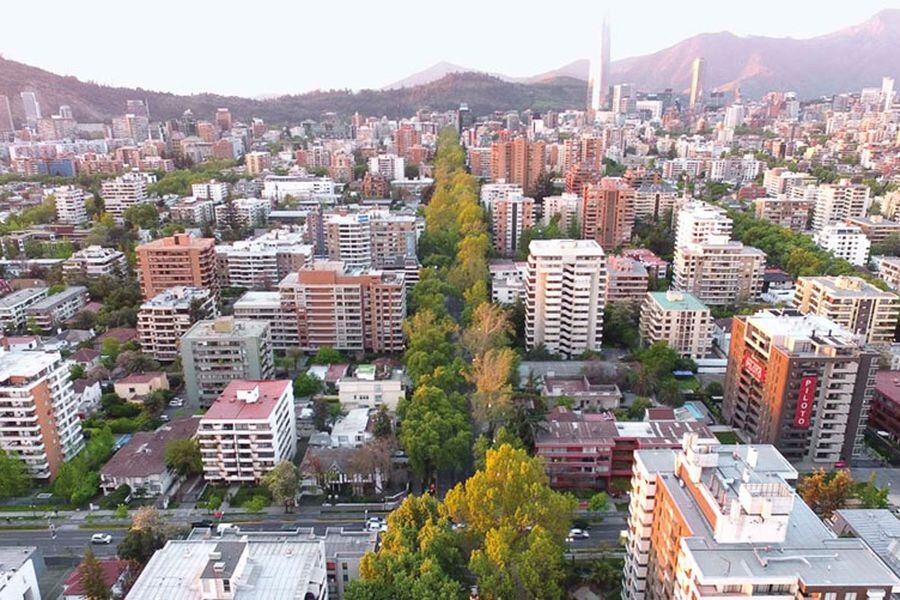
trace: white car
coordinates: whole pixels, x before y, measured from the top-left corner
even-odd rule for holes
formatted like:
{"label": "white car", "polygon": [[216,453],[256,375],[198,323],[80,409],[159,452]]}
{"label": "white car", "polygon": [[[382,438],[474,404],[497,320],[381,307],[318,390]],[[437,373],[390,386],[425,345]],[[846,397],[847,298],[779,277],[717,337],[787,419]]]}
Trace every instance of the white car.
{"label": "white car", "polygon": [[172,399],[168,404],[169,407],[176,408],[183,407],[184,405],[184,400],[180,399]]}
{"label": "white car", "polygon": [[589,535],[587,531],[577,528],[572,528],[569,533],[566,539],[570,542],[574,541],[576,539],[588,539]]}
{"label": "white car", "polygon": [[366,530],[372,532],[383,532],[387,531],[387,526],[386,522],[383,518],[379,517],[369,517],[366,522]]}
{"label": "white car", "polygon": [[100,533],[96,533],[91,536],[91,544],[110,544],[112,540],[112,536],[110,534]]}

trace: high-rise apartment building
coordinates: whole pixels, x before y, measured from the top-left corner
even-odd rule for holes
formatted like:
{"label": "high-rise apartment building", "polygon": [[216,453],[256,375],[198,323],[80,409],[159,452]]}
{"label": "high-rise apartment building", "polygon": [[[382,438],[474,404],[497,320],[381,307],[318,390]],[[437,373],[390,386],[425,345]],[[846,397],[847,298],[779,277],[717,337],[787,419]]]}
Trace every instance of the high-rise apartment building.
{"label": "high-rise apartment building", "polygon": [[727,215],[726,211],[714,205],[700,201],[689,201],[680,207],[675,214],[675,248],[692,244],[701,244],[707,242],[713,237],[722,238],[720,237],[730,238],[732,231],[733,222]]}
{"label": "high-rise apartment building", "polygon": [[660,183],[645,183],[634,190],[634,210],[636,219],[651,220],[657,220],[663,218],[667,212],[674,210],[678,193],[671,185]]}
{"label": "high-rise apartment building", "polygon": [[813,241],[820,247],[831,252],[834,256],[845,260],[856,266],[863,266],[867,263],[871,244],[870,240],[866,237],[861,228],[855,225],[833,224],[824,226],[813,235]]}
{"label": "high-rise apartment building", "polygon": [[170,237],[161,238],[138,246],[136,250],[138,278],[144,298],[148,299],[169,288],[178,286],[207,287],[218,296],[218,280],[216,274],[216,265],[215,240],[211,238],[194,238],[183,232]]}
{"label": "high-rise apartment building", "polygon": [[101,193],[104,203],[105,211],[114,217],[118,222],[122,222],[127,209],[147,200],[147,181],[141,174],[127,174],[116,178],[104,180],[101,185]]}
{"label": "high-rise apartment building", "polygon": [[403,157],[392,154],[381,154],[369,158],[368,167],[370,173],[384,177],[389,181],[405,179],[405,162]]}
{"label": "high-rise apartment building", "polygon": [[842,223],[852,217],[865,217],[870,203],[870,188],[864,184],[854,184],[842,179],[838,184],[825,184],[818,186],[816,194],[812,226],[815,231],[822,231],[826,226]]}
{"label": "high-rise apartment building", "polygon": [[325,346],[348,351],[399,352],[405,348],[402,324],[406,316],[405,274],[401,272],[390,272],[374,270],[346,269],[340,261],[316,261],[289,275],[278,285],[283,310],[294,317],[299,347],[305,350],[315,350]]}
{"label": "high-rise apartment building", "polygon": [[803,198],[794,198],[780,193],[777,197],[768,197],[758,198],[753,201],[756,218],[765,220],[795,232],[802,232],[806,231],[811,206],[811,202]]}
{"label": "high-rise apartment building", "polygon": [[631,240],[635,217],[634,204],[635,192],[621,178],[605,177],[597,184],[589,185],[584,188],[579,222],[583,239],[595,239],[606,252]]}
{"label": "high-rise apartment building", "polygon": [[28,351],[7,351],[0,349],[0,448],[10,455],[23,461],[29,475],[34,478],[44,480],[53,479],[64,462],[73,458],[84,446],[80,419],[77,413],[77,404],[70,379],[69,365],[58,352]]}
{"label": "high-rise apartment building", "polygon": [[710,309],[691,294],[670,290],[663,292],[647,292],[640,314],[640,334],[642,342],[648,345],[658,341],[664,341],[682,357],[697,359],[705,358],[710,352],[712,343],[712,319]]}
{"label": "high-rise apartment building", "polygon": [[672,289],[693,294],[703,303],[711,305],[730,305],[748,301],[757,297],[761,292],[766,255],[763,251],[726,238],[722,236],[711,236],[705,243],[694,243],[676,247],[674,260]]}
{"label": "high-rise apartment building", "polygon": [[232,116],[228,108],[218,108],[215,117],[215,121],[218,128],[221,132],[226,132],[232,130],[233,122]]}
{"label": "high-rise apartment building", "polygon": [[64,278],[68,281],[86,279],[96,279],[102,277],[116,277],[124,275],[127,270],[127,260],[123,252],[110,248],[98,246],[89,246],[73,253],[62,265]]}
{"label": "high-rise apartment building", "polygon": [[552,196],[545,196],[542,202],[542,222],[545,226],[550,224],[554,217],[559,215],[558,226],[561,231],[568,231],[574,224],[577,226],[583,198],[582,194],[568,193],[562,193],[564,194]]}
{"label": "high-rise apartment building", "polygon": [[546,144],[541,141],[532,142],[522,136],[509,141],[502,141],[494,142],[491,148],[491,178],[494,182],[501,180],[513,184],[521,186],[525,194],[532,194],[537,191],[538,183],[545,170],[545,158]]}
{"label": "high-rise apartment building", "polygon": [[288,380],[267,381],[238,379],[231,381],[200,419],[196,438],[199,444],[205,480],[225,484],[242,484],[257,483],[281,461],[290,461],[296,453],[297,433],[292,382]]}
{"label": "high-rise apartment building", "polygon": [[271,156],[269,152],[257,151],[245,153],[245,165],[247,174],[251,176],[256,176],[271,169]]}
{"label": "high-rise apartment building", "polygon": [[859,227],[872,245],[883,243],[889,236],[900,234],[900,222],[887,219],[880,215],[862,217],[851,217],[846,220],[846,224]]}
{"label": "high-rise apartment building", "polygon": [[519,242],[523,231],[535,225],[534,212],[534,199],[517,194],[511,194],[493,203],[491,213],[491,235],[494,249],[499,255],[509,257],[515,256],[519,248]]}
{"label": "high-rise apartment building", "polygon": [[56,187],[45,191],[45,195],[49,196],[52,195],[55,203],[57,218],[59,222],[72,225],[82,225],[88,221],[88,217],[85,204],[85,197],[84,192],[80,187],[71,185]]}
{"label": "high-rise apartment building", "polygon": [[177,286],[161,292],[141,305],[137,317],[137,326],[142,352],[161,362],[173,362],[179,355],[179,343],[181,338],[195,322],[216,317],[218,313],[214,296],[209,289],[192,287]]}
{"label": "high-rise apartment building", "polygon": [[274,363],[269,326],[266,322],[235,319],[228,316],[212,320],[198,321],[182,336],[180,346],[186,392],[190,401],[199,402],[207,406],[217,398],[231,381],[238,379],[263,380],[272,378],[274,371]]}
{"label": "high-rise apartment building", "polygon": [[601,349],[606,285],[605,255],[601,246],[594,240],[536,240],[531,242],[525,285],[525,303],[526,313],[525,334],[528,350],[542,346],[550,352],[568,357],[576,356],[588,350],[597,351]]}
{"label": "high-rise apartment building", "polygon": [[689,434],[683,438],[682,449],[636,450],[633,470],[622,596],[624,600],[707,600],[737,596],[754,599],[797,598],[885,600],[900,586],[898,578],[861,539],[838,538],[791,488],[798,478],[797,470],[771,445],[721,445],[714,437]]}
{"label": "high-rise apartment building", "polygon": [[610,255],[607,259],[607,276],[606,303],[619,302],[642,302],[649,288],[649,272],[639,260],[622,256]]}
{"label": "high-rise apartment building", "polygon": [[[406,259],[415,257],[418,233],[416,216],[409,214],[398,214],[383,210],[371,210],[357,213],[337,213],[325,214],[322,219],[324,250],[329,259],[342,261],[347,269],[387,268],[402,263]],[[314,229],[319,226],[315,222],[310,231],[310,238],[318,238],[318,232]]]}
{"label": "high-rise apartment building", "polygon": [[844,276],[830,277],[798,277],[795,286],[794,307],[803,314],[811,313],[826,317],[854,334],[864,336],[866,342],[874,344],[889,344],[893,342],[900,314],[900,299],[895,293],[883,291],[859,277]]}
{"label": "high-rise apartment building", "polygon": [[220,281],[221,285],[259,290],[273,289],[288,274],[304,266],[312,259],[314,252],[312,245],[303,243],[301,234],[274,230],[261,236],[247,240],[240,240],[228,245],[215,245]]}
{"label": "high-rise apartment building", "polygon": [[782,167],[777,167],[766,170],[764,174],[763,184],[769,197],[777,197],[783,194],[789,196],[797,197],[795,191],[804,193],[808,186],[816,184],[817,179],[808,173],[800,172],[794,172]]}
{"label": "high-rise apartment building", "polygon": [[830,466],[841,460],[848,461],[860,453],[879,354],[865,346],[863,341],[830,319],[816,314],[803,315],[794,309],[770,309],[748,316],[733,317],[723,412],[726,420],[752,442],[773,444],[790,460]]}

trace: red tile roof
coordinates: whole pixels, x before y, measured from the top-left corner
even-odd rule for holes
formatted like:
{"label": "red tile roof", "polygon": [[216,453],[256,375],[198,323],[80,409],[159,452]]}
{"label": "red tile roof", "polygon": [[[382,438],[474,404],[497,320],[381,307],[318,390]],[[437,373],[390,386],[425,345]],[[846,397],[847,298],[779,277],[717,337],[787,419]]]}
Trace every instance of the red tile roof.
{"label": "red tile roof", "polygon": [[[292,382],[288,380],[265,381],[235,380],[230,382],[220,396],[204,414],[203,419],[226,420],[260,420],[267,419],[276,406],[279,398],[283,395],[286,389],[292,387]],[[255,402],[247,402],[238,398],[239,392],[250,391],[258,387],[259,396]]]}
{"label": "red tile roof", "polygon": [[154,372],[138,373],[131,374],[116,381],[115,383],[131,384],[140,383],[149,383],[160,377],[165,377],[165,373],[153,371]]}
{"label": "red tile roof", "polygon": [[165,447],[171,441],[193,437],[196,432],[200,419],[195,416],[174,419],[169,423],[152,432],[135,432],[129,441],[116,452],[101,470],[101,474],[110,477],[145,477],[164,472],[166,468],[164,458]]}
{"label": "red tile roof", "polygon": [[[103,580],[107,587],[111,588],[128,568],[128,561],[115,558],[102,558],[97,560],[100,564],[103,572]],[[81,564],[77,569],[68,577],[64,585],[64,596],[81,596],[85,595],[85,591],[81,583]]]}

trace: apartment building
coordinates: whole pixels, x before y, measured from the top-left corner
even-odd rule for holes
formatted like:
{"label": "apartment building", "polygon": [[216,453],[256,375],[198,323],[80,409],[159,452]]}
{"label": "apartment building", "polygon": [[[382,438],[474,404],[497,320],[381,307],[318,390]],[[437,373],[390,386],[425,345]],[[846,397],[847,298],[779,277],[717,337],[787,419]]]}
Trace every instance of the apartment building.
{"label": "apartment building", "polygon": [[85,204],[85,196],[84,191],[79,187],[70,185],[52,188],[45,191],[45,196],[53,196],[56,209],[57,220],[61,223],[72,225],[80,225],[84,224],[88,221],[88,217]]}
{"label": "apartment building", "polygon": [[582,203],[583,196],[575,193],[564,193],[560,195],[550,196],[544,197],[542,203],[542,222],[544,226],[549,225],[554,218],[558,215],[558,226],[561,231],[568,231],[573,225],[577,225]]}
{"label": "apartment building", "polygon": [[646,183],[634,190],[634,204],[635,218],[643,220],[657,220],[665,216],[667,212],[673,211],[678,197],[678,192],[671,185],[664,183]]}
{"label": "apartment building", "polygon": [[[383,210],[371,210],[357,213],[332,213],[324,215],[322,219],[324,250],[330,260],[343,261],[348,269],[386,268],[408,258],[414,258],[419,229],[416,216],[411,214],[398,214]],[[311,230],[310,237],[317,237],[317,233]]]}
{"label": "apartment building", "polygon": [[123,252],[110,248],[92,245],[75,252],[62,263],[63,274],[66,279],[96,279],[102,277],[118,277],[124,275],[127,270],[127,260]]}
{"label": "apartment building", "polygon": [[889,236],[893,235],[900,234],[900,223],[887,219],[879,215],[859,217],[851,217],[846,220],[847,225],[859,227],[872,245],[879,244],[885,241]]}
{"label": "apartment building", "polygon": [[192,184],[192,197],[199,199],[207,199],[217,203],[223,202],[227,199],[229,191],[229,183],[212,180],[205,182],[197,183]]}
{"label": "apartment building", "polygon": [[712,319],[710,309],[691,294],[669,290],[664,292],[648,292],[641,309],[639,328],[642,343],[649,345],[658,341],[664,341],[682,357],[701,360],[710,354],[712,343]]}
{"label": "apartment building", "polygon": [[200,320],[215,318],[218,314],[214,295],[209,289],[192,287],[177,286],[163,291],[141,305],[137,318],[137,326],[142,352],[161,362],[173,362],[179,355],[179,343],[181,338],[194,323]]}
{"label": "apartment building", "polygon": [[834,224],[824,226],[813,235],[813,241],[820,247],[831,252],[834,256],[846,260],[855,266],[864,266],[868,260],[871,243],[858,226]]}
{"label": "apartment building", "polygon": [[239,198],[223,202],[214,206],[215,220],[218,228],[256,228],[265,226],[272,208],[271,200],[260,198]]}
{"label": "apartment building", "polygon": [[536,240],[531,242],[525,284],[525,302],[526,314],[525,333],[527,349],[543,346],[550,352],[568,357],[576,356],[588,350],[599,351],[601,347],[606,286],[605,254],[596,240]]}
{"label": "apartment building", "polygon": [[687,435],[680,449],[636,450],[633,472],[622,595],[624,600],[647,600],[663,598],[703,600],[735,596],[758,598],[885,599],[897,590],[900,581],[860,539],[838,538],[791,488],[799,476],[793,466],[771,445],[722,445],[712,436]]}
{"label": "apartment building", "polygon": [[662,280],[666,279],[668,273],[669,263],[659,257],[649,249],[643,248],[626,248],[622,250],[622,256],[636,260],[642,264],[647,270],[650,277],[658,280]]}
{"label": "apartment building", "polygon": [[250,240],[240,240],[228,245],[215,245],[215,252],[218,266],[219,280],[222,286],[241,287],[256,290],[265,290],[272,289],[288,274],[306,265],[312,258],[314,253],[313,246],[302,242],[302,235],[276,230]]}
{"label": "apartment building", "polygon": [[30,476],[42,480],[53,480],[62,464],[80,452],[84,445],[80,419],[77,414],[77,404],[70,379],[69,364],[56,352],[0,350],[0,448],[23,461]]}
{"label": "apartment building", "polygon": [[524,297],[524,281],[527,275],[527,262],[499,261],[492,261],[489,265],[491,280],[491,294],[492,302],[508,305],[514,305]]}
{"label": "apartment building", "polygon": [[697,201],[689,201],[680,207],[675,214],[675,249],[692,244],[702,244],[714,237],[719,238],[724,237],[730,239],[733,223],[724,210],[707,202]]}
{"label": "apartment building", "polygon": [[823,277],[799,277],[795,284],[794,307],[803,314],[816,314],[826,317],[852,333],[863,336],[868,344],[891,344],[894,340],[895,331],[900,317],[900,299],[895,293],[884,291],[858,277],[847,276]]}
{"label": "apartment building", "polygon": [[813,314],[804,315],[793,309],[770,309],[748,316],[733,317],[723,412],[726,421],[739,430],[752,442],[773,444],[791,461],[827,466],[850,459],[860,453],[879,354],[865,346],[862,340],[826,317]]}
{"label": "apartment building", "polygon": [[799,172],[793,172],[785,168],[778,167],[766,170],[764,174],[763,186],[766,190],[766,194],[771,197],[777,197],[782,194],[791,195],[794,188],[805,188],[810,185],[815,185],[817,181],[815,177],[807,173]]}
{"label": "apartment building", "polygon": [[369,158],[368,165],[369,173],[385,177],[388,181],[405,179],[405,162],[404,158],[393,154],[381,154]]}
{"label": "apartment building", "polygon": [[176,222],[200,226],[208,225],[215,222],[215,204],[213,200],[203,198],[189,197],[185,197],[180,200],[169,209],[171,219]]}
{"label": "apartment building", "polygon": [[257,176],[271,169],[271,155],[269,152],[257,151],[245,153],[245,166],[247,174],[252,177]]}
{"label": "apartment building", "polygon": [[126,210],[138,204],[146,201],[148,197],[147,188],[147,180],[142,174],[130,173],[113,179],[104,180],[101,184],[101,193],[104,203],[104,210],[119,222],[123,221]]}
{"label": "apartment building", "polygon": [[215,240],[211,238],[194,238],[182,232],[170,237],[161,238],[138,246],[136,250],[138,278],[144,298],[148,299],[169,288],[179,286],[208,287],[218,295],[218,283],[216,265]]}
{"label": "apartment building", "polygon": [[621,302],[642,302],[649,288],[649,273],[640,261],[622,256],[611,255],[607,257],[607,278],[606,303]]}
{"label": "apartment building", "polygon": [[635,217],[634,204],[635,191],[628,186],[622,178],[605,177],[597,184],[592,184],[585,187],[579,220],[583,239],[595,239],[606,252],[631,240]]}
{"label": "apartment building", "polygon": [[231,381],[237,379],[262,380],[271,378],[274,372],[274,362],[269,327],[265,322],[236,319],[231,317],[221,317],[214,320],[197,321],[182,337],[180,347],[186,390],[189,400],[207,405],[214,401]]}
{"label": "apartment building", "polygon": [[710,181],[723,181],[736,185],[740,185],[753,181],[764,167],[764,162],[757,160],[751,153],[739,158],[734,157],[714,159],[709,162],[708,171],[708,177]]}
{"label": "apartment building", "polygon": [[25,310],[26,325],[37,329],[43,332],[51,332],[60,325],[73,318],[87,303],[89,298],[87,288],[83,286],[70,286],[55,294],[47,296],[28,306]]}
{"label": "apartment building", "polygon": [[525,195],[521,185],[514,183],[508,183],[502,180],[498,181],[496,180],[490,183],[486,183],[481,186],[480,193],[480,202],[484,208],[490,211],[495,201],[506,197],[511,194]]}
{"label": "apartment building", "polygon": [[809,218],[809,212],[813,203],[803,198],[795,198],[782,194],[774,198],[770,197],[757,198],[753,201],[756,219],[765,220],[795,232],[802,232],[806,231]]}
{"label": "apartment building", "polygon": [[496,182],[501,180],[505,182],[521,186],[525,194],[533,194],[537,189],[540,178],[544,172],[546,164],[546,144],[541,141],[532,142],[523,137],[519,137],[509,141],[498,141],[493,143],[491,147],[491,180]]}
{"label": "apartment building", "polygon": [[819,185],[817,189],[812,224],[812,228],[816,231],[822,231],[826,226],[843,223],[849,219],[866,216],[870,203],[870,188],[864,184],[853,184],[846,180],[842,180],[838,183]]}
{"label": "apartment building", "polygon": [[207,481],[225,484],[257,483],[282,460],[292,460],[296,452],[297,434],[292,381],[288,380],[267,381],[238,379],[231,381],[201,418],[196,437],[200,446],[204,477]]}
{"label": "apartment building", "polygon": [[760,250],[723,237],[711,236],[706,243],[695,243],[676,248],[674,260],[672,289],[692,294],[703,303],[710,305],[727,305],[736,304],[754,299],[761,293],[765,263],[765,253]]}
{"label": "apartment building", "polygon": [[255,291],[251,290],[242,295],[235,303],[233,307],[235,319],[262,321],[269,324],[273,351],[285,352],[289,349],[299,346],[299,339],[296,316],[282,308],[281,295],[279,291]]}
{"label": "apartment building", "polygon": [[278,286],[284,311],[294,317],[299,347],[305,350],[315,350],[324,346],[350,351],[399,352],[405,348],[402,326],[407,311],[404,273],[373,270],[348,269],[339,261],[316,261],[285,277]]}
{"label": "apartment building", "polygon": [[48,293],[48,288],[44,287],[39,287],[35,288],[26,288],[15,291],[1,298],[0,299],[0,327],[7,333],[18,331],[25,327],[26,323],[26,309],[30,306],[46,298]]}
{"label": "apartment building", "polygon": [[900,257],[881,257],[878,262],[878,273],[880,278],[887,283],[890,288],[896,290],[900,290]]}
{"label": "apartment building", "polygon": [[522,232],[535,225],[534,204],[534,199],[517,194],[509,194],[504,198],[496,200],[491,207],[491,235],[494,249],[500,256],[511,257],[517,255]]}

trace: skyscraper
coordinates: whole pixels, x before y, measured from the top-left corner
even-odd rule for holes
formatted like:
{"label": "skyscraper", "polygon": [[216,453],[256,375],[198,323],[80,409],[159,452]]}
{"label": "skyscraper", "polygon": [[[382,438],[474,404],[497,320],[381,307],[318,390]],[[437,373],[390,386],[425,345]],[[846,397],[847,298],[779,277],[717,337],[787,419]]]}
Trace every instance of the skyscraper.
{"label": "skyscraper", "polygon": [[40,106],[35,93],[33,92],[21,92],[20,95],[23,103],[23,107],[26,118],[26,123],[31,126],[36,126],[42,115],[41,114]]}
{"label": "skyscraper", "polygon": [[893,103],[894,91],[894,78],[888,76],[884,76],[882,82],[882,87],[883,109],[886,112],[890,110]]}
{"label": "skyscraper", "polygon": [[591,66],[589,88],[590,97],[589,108],[593,111],[597,111],[601,110],[606,106],[608,93],[610,66],[610,33],[608,17],[604,17],[601,30],[599,55],[591,62]]}
{"label": "skyscraper", "polygon": [[702,57],[698,57],[693,61],[692,68],[692,74],[690,91],[689,106],[691,110],[697,109],[702,101],[705,71],[705,61]]}
{"label": "skyscraper", "polygon": [[8,97],[0,94],[0,133],[7,133],[15,130],[12,118],[10,105]]}

